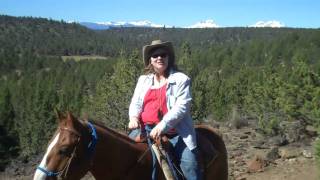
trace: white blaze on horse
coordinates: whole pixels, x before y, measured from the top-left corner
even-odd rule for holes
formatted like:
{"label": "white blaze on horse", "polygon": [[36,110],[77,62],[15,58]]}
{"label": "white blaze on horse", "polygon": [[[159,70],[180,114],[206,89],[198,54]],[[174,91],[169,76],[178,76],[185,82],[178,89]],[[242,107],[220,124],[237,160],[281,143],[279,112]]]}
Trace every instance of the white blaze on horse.
{"label": "white blaze on horse", "polygon": [[[43,171],[44,170],[47,169],[47,159],[48,155],[52,149],[56,144],[58,141],[59,137],[59,133],[58,133],[53,140],[49,145],[47,149],[47,151],[44,156],[39,166],[38,167],[36,172],[34,176],[34,179],[44,179],[48,176],[52,176],[56,174],[49,175]],[[40,169],[44,169],[42,170]]]}
{"label": "white blaze on horse", "polygon": [[[75,118],[69,111],[67,114],[58,113],[59,121],[57,130],[43,158],[34,175],[34,180],[47,180],[60,178],[74,180],[81,179],[89,170],[96,180],[115,179],[136,180],[147,180],[151,179],[152,165],[152,158],[150,150],[146,143],[138,143],[134,141],[127,136],[100,124],[81,121]],[[201,126],[196,129],[199,138],[198,142],[206,145],[200,145],[204,161],[204,179],[210,180],[214,179],[221,180],[228,180],[227,152],[221,137],[214,132],[211,128]],[[214,146],[215,156],[210,158],[210,151]],[[165,179],[162,173],[158,173],[158,179]]]}

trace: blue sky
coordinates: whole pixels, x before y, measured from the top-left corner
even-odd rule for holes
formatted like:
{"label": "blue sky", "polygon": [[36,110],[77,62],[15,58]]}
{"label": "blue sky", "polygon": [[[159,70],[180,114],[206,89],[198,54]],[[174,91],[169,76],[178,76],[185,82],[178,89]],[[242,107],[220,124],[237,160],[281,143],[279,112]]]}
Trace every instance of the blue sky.
{"label": "blue sky", "polygon": [[180,27],[190,26],[200,21],[211,19],[218,25],[222,27],[249,26],[254,24],[259,21],[269,21],[273,20],[278,21],[289,27],[320,28],[320,0],[163,0],[159,1],[153,0],[116,0],[112,1],[108,0],[0,0],[0,14],[16,16],[28,16],[49,18],[57,20],[84,22],[130,21],[148,20],[157,24],[162,24]]}

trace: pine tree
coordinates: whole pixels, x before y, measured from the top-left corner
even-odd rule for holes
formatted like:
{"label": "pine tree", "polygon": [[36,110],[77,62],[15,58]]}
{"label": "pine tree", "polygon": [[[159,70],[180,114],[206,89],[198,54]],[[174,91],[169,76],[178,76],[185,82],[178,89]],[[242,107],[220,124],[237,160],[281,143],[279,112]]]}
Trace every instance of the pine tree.
{"label": "pine tree", "polygon": [[13,107],[11,103],[11,96],[10,92],[8,88],[6,88],[1,92],[0,93],[0,170],[2,170],[9,161],[17,152],[17,145],[18,147],[17,137],[15,129],[14,122],[15,115]]}
{"label": "pine tree", "polygon": [[191,47],[189,43],[188,42],[184,42],[181,47],[181,56],[178,60],[179,68],[183,69],[181,70],[183,71],[190,76],[191,76],[193,67],[194,69],[191,57],[192,53],[191,51]]}
{"label": "pine tree", "polygon": [[96,95],[92,98],[90,103],[91,107],[89,111],[91,116],[104,122],[110,127],[117,129],[126,129],[128,121],[128,109],[135,86],[135,82],[136,83],[141,72],[142,62],[138,58],[138,54],[135,50],[128,58],[123,55],[119,58],[117,63],[115,64],[114,71],[113,75],[106,73],[102,79],[98,82],[97,87]]}

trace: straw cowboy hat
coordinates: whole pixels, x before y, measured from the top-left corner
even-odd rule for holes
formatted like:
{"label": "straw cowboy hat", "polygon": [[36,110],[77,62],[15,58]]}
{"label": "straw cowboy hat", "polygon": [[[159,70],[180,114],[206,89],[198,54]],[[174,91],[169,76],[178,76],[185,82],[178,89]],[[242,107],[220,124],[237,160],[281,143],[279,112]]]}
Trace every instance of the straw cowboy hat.
{"label": "straw cowboy hat", "polygon": [[175,57],[174,56],[174,51],[172,43],[167,41],[168,42],[163,42],[160,40],[153,40],[150,45],[147,45],[143,46],[142,55],[143,53],[143,58],[145,66],[148,66],[150,62],[149,62],[151,55],[152,51],[153,53],[155,49],[161,48],[165,49],[168,53],[169,57],[169,64],[173,64],[174,62]]}

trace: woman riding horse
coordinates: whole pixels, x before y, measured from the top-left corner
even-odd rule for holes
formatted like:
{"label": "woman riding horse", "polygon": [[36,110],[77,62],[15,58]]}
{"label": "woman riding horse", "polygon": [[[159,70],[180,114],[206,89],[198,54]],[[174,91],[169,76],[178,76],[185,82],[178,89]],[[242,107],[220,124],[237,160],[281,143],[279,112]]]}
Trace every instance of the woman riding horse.
{"label": "woman riding horse", "polygon": [[[171,138],[169,140],[173,146],[175,156],[182,171],[184,176],[189,180],[198,180],[202,179],[202,172],[198,162],[199,156],[199,148],[197,147],[196,136],[190,112],[191,98],[190,86],[191,82],[190,78],[181,72],[178,71],[175,62],[175,56],[173,46],[171,42],[163,42],[160,40],[155,40],[149,45],[143,46],[143,58],[146,70],[146,74],[139,77],[129,109],[129,128],[135,129],[141,126],[142,131],[146,131],[154,140],[164,134]],[[156,170],[152,179],[155,179]]]}
{"label": "woman riding horse", "polygon": [[[43,158],[34,175],[34,180],[50,180],[60,178],[68,180],[78,180],[85,176],[89,170],[96,180],[120,179],[127,180],[150,180],[152,169],[152,158],[150,150],[146,144],[142,143],[137,143],[127,136],[100,124],[81,121],[68,112],[67,114],[58,113],[58,117],[59,121],[57,130],[52,139]],[[202,135],[197,137],[206,137],[206,141],[199,140],[199,142],[207,142],[207,145],[212,145],[215,149],[216,157],[205,164],[204,179],[209,180],[215,179],[220,180],[228,180],[227,154],[226,149],[221,137],[210,128],[206,127],[195,128],[197,133]],[[164,180],[163,173],[158,173],[158,180]]]}

